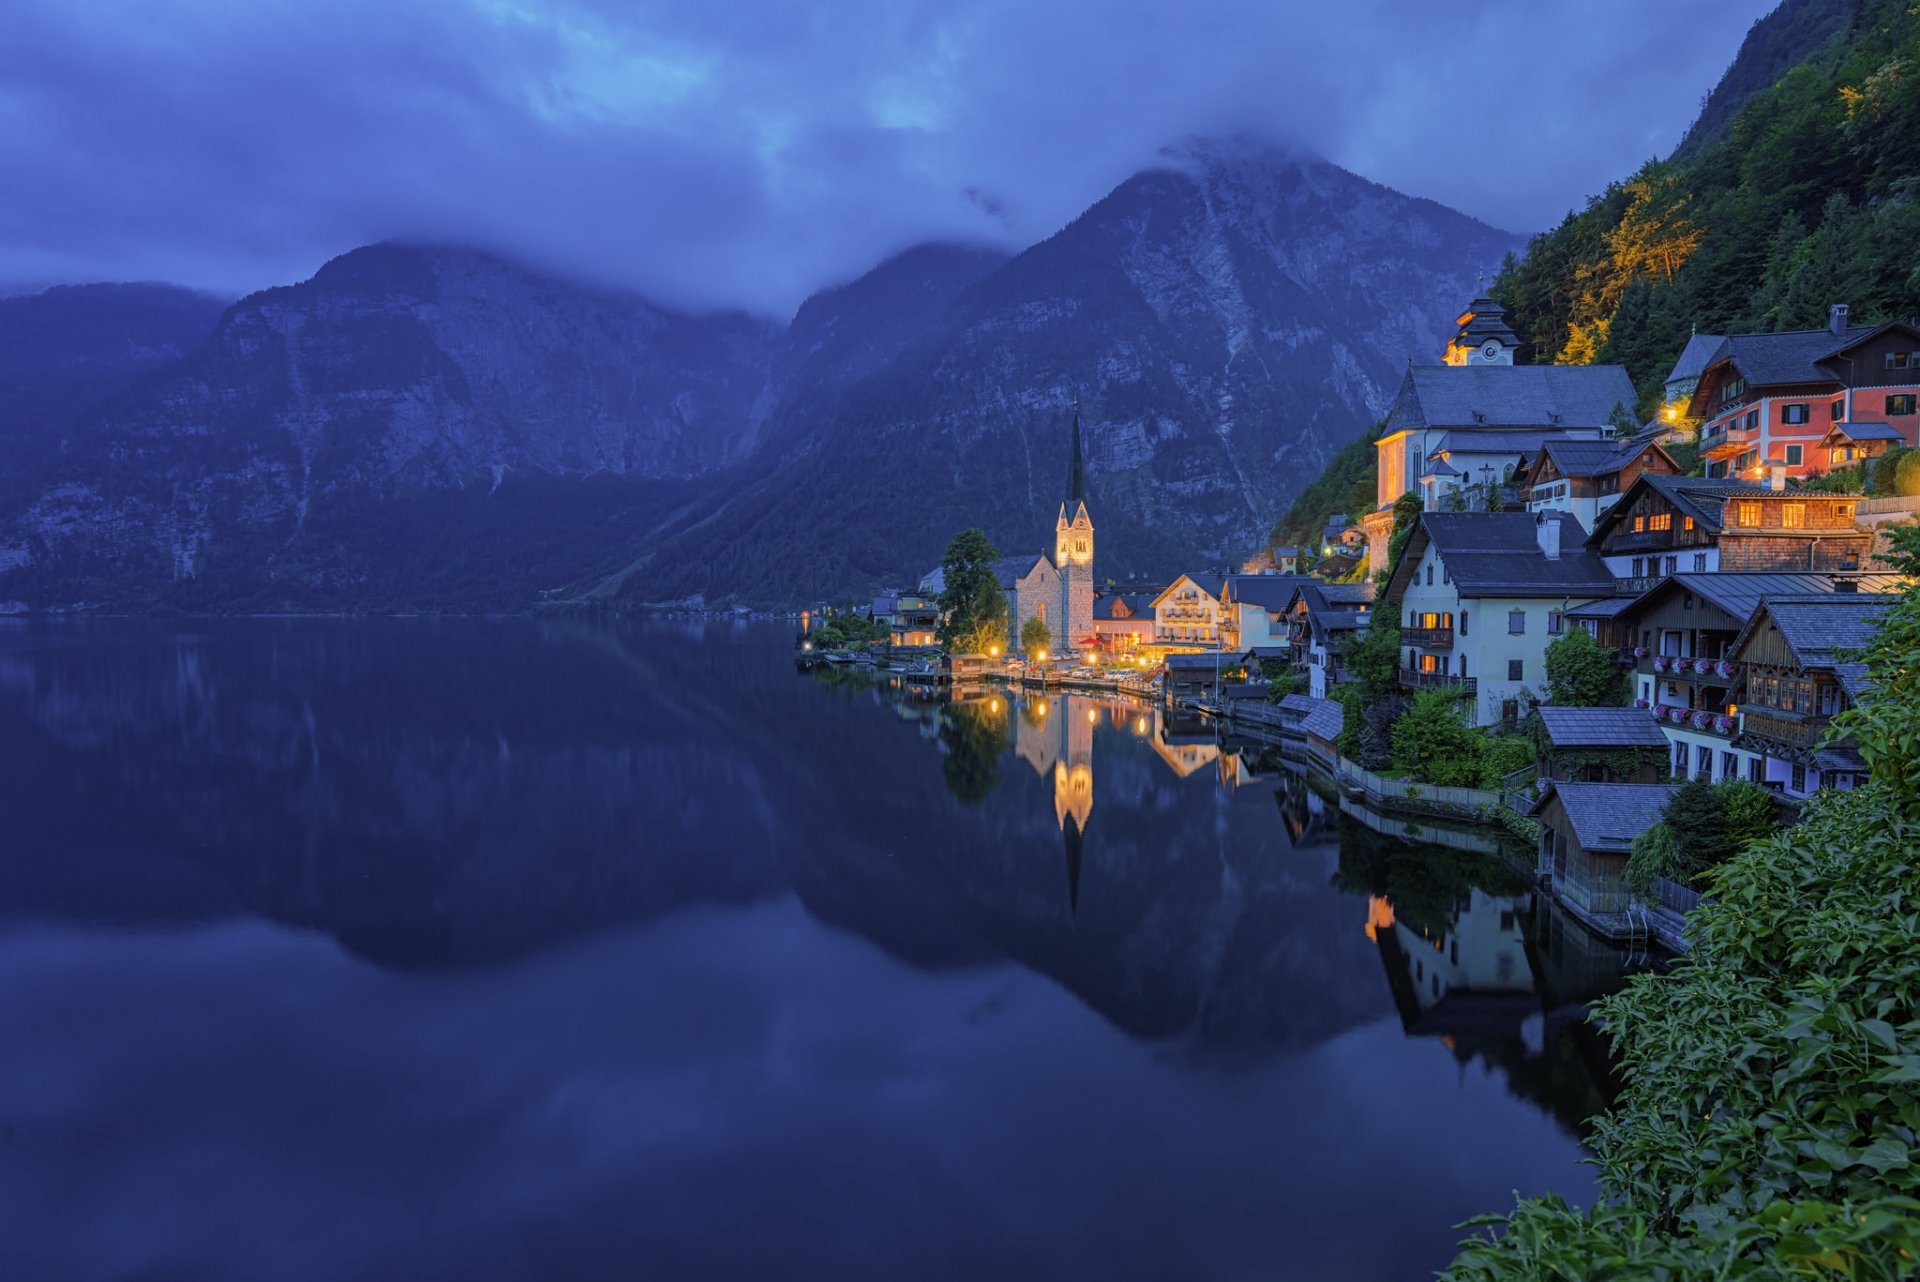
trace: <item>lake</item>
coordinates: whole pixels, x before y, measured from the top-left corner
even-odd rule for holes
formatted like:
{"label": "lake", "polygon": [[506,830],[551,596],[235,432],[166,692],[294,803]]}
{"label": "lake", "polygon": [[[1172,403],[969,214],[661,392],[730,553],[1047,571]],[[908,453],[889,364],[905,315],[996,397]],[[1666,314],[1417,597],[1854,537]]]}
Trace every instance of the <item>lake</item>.
{"label": "lake", "polygon": [[1580,1127],[1610,1096],[1603,1049],[1580,1004],[1619,985],[1627,961],[1551,910],[1499,858],[1378,836],[1277,761],[1131,703],[1086,697],[929,699],[843,673],[796,674],[788,626],[774,623],[303,619],[0,624],[0,1235],[8,1278],[69,1279],[1406,1279],[1445,1265],[1462,1219],[1548,1189],[1590,1198]]}

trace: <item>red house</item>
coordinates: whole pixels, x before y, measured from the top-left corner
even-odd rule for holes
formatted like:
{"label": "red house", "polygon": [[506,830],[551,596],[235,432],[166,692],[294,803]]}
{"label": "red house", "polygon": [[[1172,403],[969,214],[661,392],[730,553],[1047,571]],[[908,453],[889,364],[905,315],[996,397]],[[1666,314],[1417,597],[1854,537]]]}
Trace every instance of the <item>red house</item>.
{"label": "red house", "polygon": [[1900,321],[1876,326],[1850,326],[1846,304],[1836,304],[1827,329],[1727,336],[1709,360],[1693,393],[1690,414],[1703,420],[1700,441],[1708,478],[1751,480],[1766,476],[1770,467],[1781,466],[1789,477],[1815,476],[1877,454],[1893,443],[1920,444],[1920,329]]}

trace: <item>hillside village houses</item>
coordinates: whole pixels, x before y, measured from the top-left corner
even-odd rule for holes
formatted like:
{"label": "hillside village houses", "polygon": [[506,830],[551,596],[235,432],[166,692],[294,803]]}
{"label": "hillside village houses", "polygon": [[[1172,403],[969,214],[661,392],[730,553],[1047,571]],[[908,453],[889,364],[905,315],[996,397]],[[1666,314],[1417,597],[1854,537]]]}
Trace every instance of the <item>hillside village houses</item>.
{"label": "hillside village houses", "polygon": [[1708,355],[1688,400],[1688,413],[1702,420],[1700,444],[1709,479],[1759,479],[1775,468],[1796,480],[1879,455],[1891,444],[1920,445],[1920,329],[1901,321],[1875,326],[1851,326],[1847,304],[1833,304],[1827,329],[1724,336]]}

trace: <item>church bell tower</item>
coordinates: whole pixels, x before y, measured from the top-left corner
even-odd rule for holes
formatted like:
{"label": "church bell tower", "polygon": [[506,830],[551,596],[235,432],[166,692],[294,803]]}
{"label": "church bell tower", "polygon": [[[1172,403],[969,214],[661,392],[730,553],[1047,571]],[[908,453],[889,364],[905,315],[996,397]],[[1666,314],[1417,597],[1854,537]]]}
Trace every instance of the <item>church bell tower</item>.
{"label": "church bell tower", "polygon": [[1093,576],[1094,527],[1086,504],[1086,488],[1078,401],[1076,395],[1070,439],[1067,491],[1056,522],[1055,564],[1059,572],[1061,598],[1056,616],[1058,629],[1053,637],[1055,652],[1076,651],[1093,630]]}
{"label": "church bell tower", "polygon": [[1474,299],[1457,319],[1459,330],[1444,352],[1445,363],[1454,366],[1477,365],[1513,365],[1521,341],[1509,323],[1506,310],[1489,297],[1483,295]]}

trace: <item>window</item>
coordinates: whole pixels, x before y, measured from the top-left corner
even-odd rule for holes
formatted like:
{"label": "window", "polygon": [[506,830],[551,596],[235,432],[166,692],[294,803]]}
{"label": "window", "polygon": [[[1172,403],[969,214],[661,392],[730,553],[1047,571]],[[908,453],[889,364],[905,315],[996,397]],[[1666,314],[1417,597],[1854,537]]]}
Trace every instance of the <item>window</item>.
{"label": "window", "polygon": [[1525,633],[1525,627],[1526,617],[1524,611],[1514,610],[1509,612],[1508,630],[1510,635],[1521,635]]}
{"label": "window", "polygon": [[1887,352],[1884,358],[1884,368],[1890,370],[1898,370],[1920,368],[1920,353],[1912,352]]}
{"label": "window", "polygon": [[1460,633],[1464,638],[1468,633],[1468,613],[1463,610],[1459,617],[1459,629]]}
{"label": "window", "polygon": [[1423,673],[1435,673],[1438,669],[1436,656],[1429,654],[1424,654],[1420,657],[1419,670]]}
{"label": "window", "polygon": [[1702,779],[1711,779],[1713,750],[1704,745],[1697,745],[1695,752],[1695,776]]}
{"label": "window", "polygon": [[1557,610],[1550,610],[1548,614],[1547,629],[1549,635],[1561,635],[1564,627],[1562,613]]}
{"label": "window", "polygon": [[1885,404],[1885,413],[1890,416],[1898,416],[1913,415],[1916,411],[1916,394],[1912,393],[1888,394]]}
{"label": "window", "polygon": [[1784,447],[1786,463],[1790,466],[1799,466],[1803,461],[1803,446],[1798,444],[1792,444]]}
{"label": "window", "polygon": [[1781,507],[1782,525],[1787,528],[1804,528],[1806,521],[1806,505],[1802,503],[1785,503]]}
{"label": "window", "polygon": [[1645,516],[1635,516],[1633,519],[1633,528],[1634,532],[1642,532],[1646,529],[1647,519]]}
{"label": "window", "polygon": [[1695,553],[1692,557],[1692,570],[1695,572],[1706,572],[1708,568],[1707,563],[1707,555],[1704,553]]}
{"label": "window", "polygon": [[1737,504],[1737,519],[1736,524],[1743,526],[1756,527],[1760,526],[1760,504],[1756,501],[1742,501]]}
{"label": "window", "polygon": [[1426,566],[1426,572],[1425,581],[1427,585],[1432,585],[1434,581],[1434,568],[1431,563]]}
{"label": "window", "polygon": [[1757,428],[1759,423],[1759,410],[1756,408],[1748,411],[1745,421],[1745,427],[1750,430]]}
{"label": "window", "polygon": [[1441,570],[1441,582],[1444,584],[1450,584],[1450,577],[1443,564]]}
{"label": "window", "polygon": [[1729,380],[1720,388],[1720,398],[1724,403],[1738,398],[1745,390],[1746,386],[1743,379],[1734,378]]}
{"label": "window", "polygon": [[1632,573],[1634,578],[1644,577],[1646,572],[1645,567],[1644,558],[1640,557],[1634,557],[1632,564]]}
{"label": "window", "polygon": [[1662,531],[1672,530],[1672,513],[1660,513],[1649,518],[1649,528],[1653,530]]}
{"label": "window", "polygon": [[1806,424],[1809,420],[1810,405],[1806,403],[1789,403],[1782,406],[1782,422],[1786,424]]}
{"label": "window", "polygon": [[1792,768],[1790,789],[1796,793],[1804,793],[1806,789],[1806,768],[1804,764],[1795,763]]}
{"label": "window", "polygon": [[1682,742],[1674,742],[1673,747],[1673,760],[1672,775],[1677,778],[1686,778],[1687,746]]}
{"label": "window", "polygon": [[1756,756],[1747,759],[1747,777],[1749,781],[1758,784],[1762,779],[1762,766],[1761,759]]}
{"label": "window", "polygon": [[1677,556],[1673,555],[1664,556],[1664,573],[1670,575],[1677,572]]}
{"label": "window", "polygon": [[1508,680],[1516,682],[1523,680],[1523,659],[1510,659],[1508,663]]}
{"label": "window", "polygon": [[1828,408],[1828,416],[1831,421],[1840,421],[1843,401],[1839,400],[1834,400],[1829,403]]}
{"label": "window", "polygon": [[1652,683],[1648,680],[1643,680],[1640,684],[1640,698],[1647,701],[1650,705],[1652,701]]}
{"label": "window", "polygon": [[1720,759],[1720,778],[1724,781],[1738,779],[1738,759],[1735,753],[1728,751],[1722,751]]}
{"label": "window", "polygon": [[1833,516],[1837,521],[1850,522],[1854,519],[1855,505],[1851,502],[1835,502],[1833,506]]}

